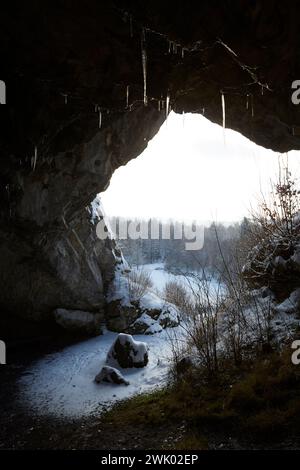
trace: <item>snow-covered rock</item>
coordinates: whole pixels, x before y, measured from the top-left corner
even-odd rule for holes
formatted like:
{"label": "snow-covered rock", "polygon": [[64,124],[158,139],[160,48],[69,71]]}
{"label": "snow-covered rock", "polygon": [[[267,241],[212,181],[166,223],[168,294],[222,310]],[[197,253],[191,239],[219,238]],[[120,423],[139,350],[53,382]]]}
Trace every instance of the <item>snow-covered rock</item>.
{"label": "snow-covered rock", "polygon": [[153,334],[162,331],[163,328],[172,327],[177,327],[180,323],[180,312],[174,305],[164,300],[152,290],[148,290],[139,298],[131,298],[129,294],[128,285],[128,280],[125,273],[120,269],[116,269],[115,278],[107,297],[108,329],[115,331],[125,331],[131,334]]}
{"label": "snow-covered rock", "polygon": [[111,347],[108,353],[107,358],[107,363],[113,365],[117,365],[123,368],[138,368],[145,367],[148,362],[148,354],[147,343],[135,341],[131,335],[120,333]]}
{"label": "snow-covered rock", "polygon": [[100,372],[96,375],[95,380],[96,383],[102,383],[104,382],[109,383],[113,383],[119,385],[123,384],[124,385],[129,385],[129,383],[123,376],[120,372],[120,371],[112,367],[108,366],[103,366],[103,367]]}
{"label": "snow-covered rock", "polygon": [[160,333],[163,329],[159,322],[146,313],[143,313],[138,319],[133,322],[133,324],[129,327],[128,332],[132,334],[153,334]]}
{"label": "snow-covered rock", "polygon": [[59,308],[53,312],[56,323],[58,324],[63,328],[70,331],[82,333],[85,333],[89,335],[97,335],[101,334],[101,324],[103,321],[103,316],[100,314],[96,314],[79,310],[70,310]]}

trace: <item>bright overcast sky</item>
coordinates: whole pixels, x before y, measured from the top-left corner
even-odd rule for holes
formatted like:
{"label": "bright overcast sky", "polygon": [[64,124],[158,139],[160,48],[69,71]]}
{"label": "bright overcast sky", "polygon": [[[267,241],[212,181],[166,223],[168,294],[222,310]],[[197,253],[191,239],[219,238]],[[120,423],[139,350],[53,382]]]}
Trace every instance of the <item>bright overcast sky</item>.
{"label": "bright overcast sky", "polygon": [[[106,214],[115,216],[172,218],[180,220],[221,221],[228,222],[238,220],[249,214],[250,205],[255,206],[261,192],[268,193],[270,188],[270,179],[274,180],[278,171],[278,154],[258,146],[237,132],[225,129],[225,142],[222,128],[200,115],[190,114],[183,116],[172,112],[158,133],[139,157],[115,171],[108,189],[101,195]],[[289,152],[289,166],[298,177],[300,173],[300,151]]]}

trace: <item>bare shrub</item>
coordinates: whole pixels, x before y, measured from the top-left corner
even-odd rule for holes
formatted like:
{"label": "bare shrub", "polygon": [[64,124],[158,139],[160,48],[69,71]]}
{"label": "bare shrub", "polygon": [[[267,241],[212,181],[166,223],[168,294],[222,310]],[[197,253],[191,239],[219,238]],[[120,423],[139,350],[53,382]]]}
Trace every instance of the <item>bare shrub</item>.
{"label": "bare shrub", "polygon": [[185,285],[181,282],[176,280],[171,280],[173,281],[168,281],[165,285],[162,296],[166,301],[171,303],[175,305],[180,311],[184,313],[189,308],[190,304],[189,294]]}
{"label": "bare shrub", "polygon": [[191,351],[191,346],[186,340],[185,336],[180,332],[175,329],[167,329],[168,341],[170,346],[171,358],[171,364],[169,372],[172,380],[176,382],[182,378],[187,370],[189,362]]}
{"label": "bare shrub", "polygon": [[126,274],[127,279],[129,296],[130,300],[138,300],[145,295],[146,292],[154,286],[151,279],[151,273],[140,267],[131,271]]}
{"label": "bare shrub", "polygon": [[203,271],[202,275],[198,274],[191,274],[189,282],[193,298],[183,324],[183,328],[185,332],[187,342],[195,352],[197,360],[206,370],[209,376],[217,373],[219,366],[219,357],[218,344],[220,339],[219,334],[219,316],[223,308],[223,297],[220,283],[213,285]]}

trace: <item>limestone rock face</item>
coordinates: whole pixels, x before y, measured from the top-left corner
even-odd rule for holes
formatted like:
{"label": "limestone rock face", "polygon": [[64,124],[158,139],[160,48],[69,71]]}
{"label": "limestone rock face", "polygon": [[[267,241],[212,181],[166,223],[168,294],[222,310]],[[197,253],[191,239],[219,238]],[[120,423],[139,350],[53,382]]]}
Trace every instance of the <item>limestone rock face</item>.
{"label": "limestone rock face", "polygon": [[[116,248],[112,241],[98,241],[87,209],[98,193],[105,190],[115,169],[141,154],[165,120],[165,107],[159,106],[169,92],[172,109],[177,113],[188,112],[202,113],[213,122],[222,124],[221,91],[224,95],[226,106],[226,126],[236,130],[263,146],[282,152],[300,148],[300,115],[297,107],[291,101],[291,83],[300,77],[298,39],[300,6],[298,2],[229,2],[193,1],[187,5],[186,1],[164,1],[130,2],[125,0],[77,2],[38,2],[30,0],[18,4],[17,12],[13,1],[0,14],[0,28],[3,39],[0,43],[1,68],[7,91],[7,105],[1,106],[0,165],[0,301],[1,315],[10,318],[15,315],[43,323],[49,320],[54,309],[59,308],[81,310],[97,314],[105,309],[105,292],[113,277],[116,260]],[[144,106],[140,40],[143,27],[146,27],[148,105]],[[170,41],[181,45],[168,54]]]}
{"label": "limestone rock face", "polygon": [[[105,292],[113,279],[116,266],[122,263],[121,254],[114,240],[110,237],[104,240],[98,239],[96,231],[97,224],[104,216],[100,205],[95,209],[95,195],[105,188],[118,161],[123,151],[125,160],[130,154],[135,158],[146,146],[145,136],[141,136],[133,143],[125,141],[127,124],[121,119],[114,122],[107,131],[100,132],[88,143],[74,149],[73,158],[68,151],[58,158],[54,157],[53,165],[42,160],[41,165],[23,174],[17,172],[15,176],[22,186],[17,199],[9,201],[13,206],[13,212],[0,229],[0,288],[2,293],[0,303],[1,310],[12,316],[19,316],[43,323],[50,320],[54,309],[82,310],[93,314],[104,313],[105,305]],[[163,118],[152,110],[150,121],[145,119],[145,135],[154,132],[151,119],[158,120],[156,127]],[[131,124],[135,128],[144,113],[143,108],[132,112]],[[128,128],[129,135],[133,135],[133,130]],[[75,145],[70,140],[70,146]],[[118,330],[122,330],[122,324]]]}
{"label": "limestone rock face", "polygon": [[111,348],[108,354],[107,359],[108,363],[112,363],[116,362],[120,367],[125,368],[140,368],[145,367],[148,363],[148,354],[147,347],[146,343],[142,342],[135,341],[131,335],[120,333]]}

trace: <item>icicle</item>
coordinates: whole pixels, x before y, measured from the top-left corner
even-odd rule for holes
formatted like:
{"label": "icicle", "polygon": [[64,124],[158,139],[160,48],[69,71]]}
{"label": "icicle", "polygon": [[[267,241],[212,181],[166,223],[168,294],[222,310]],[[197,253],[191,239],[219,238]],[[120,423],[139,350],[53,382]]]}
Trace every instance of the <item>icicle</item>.
{"label": "icicle", "polygon": [[185,113],[183,110],[182,115],[182,121],[183,127],[184,129],[185,121]]}
{"label": "icicle", "polygon": [[129,85],[127,85],[126,90],[126,108],[128,108],[129,104]]}
{"label": "icicle", "polygon": [[102,123],[102,113],[100,107],[98,107],[99,116],[99,120],[98,125],[99,129],[101,129]]}
{"label": "icicle", "polygon": [[254,108],[253,95],[251,95],[251,116],[254,117]]}
{"label": "icicle", "polygon": [[172,43],[169,39],[168,44],[168,51],[170,55],[171,52],[171,47]]}
{"label": "icicle", "polygon": [[246,97],[246,108],[248,111],[249,107],[249,94],[247,94]]}
{"label": "icicle", "polygon": [[225,101],[225,99],[224,94],[225,93],[221,92],[222,109],[222,125],[223,129],[225,129],[226,119]]}
{"label": "icicle", "polygon": [[161,102],[162,101],[158,100],[158,110],[160,113],[161,109]]}
{"label": "icicle", "polygon": [[181,52],[181,56],[183,60],[184,59],[185,53],[185,48],[182,48]]}
{"label": "icicle", "polygon": [[146,42],[145,35],[145,31],[143,28],[141,38],[142,59],[143,77],[144,94],[143,98],[144,104],[146,107],[148,103],[147,94],[147,55],[145,46]]}
{"label": "icicle", "polygon": [[161,100],[161,110],[164,110],[165,106],[165,104],[164,100]]}
{"label": "icicle", "polygon": [[33,159],[32,162],[32,167],[33,171],[35,171],[37,159],[37,146],[35,146]]}
{"label": "icicle", "polygon": [[221,94],[222,110],[222,122],[223,132],[224,146],[225,144],[225,134],[226,118],[225,101],[224,93],[221,90]]}
{"label": "icicle", "polygon": [[205,111],[205,107],[203,107],[202,110],[202,114],[204,117]]}
{"label": "icicle", "polygon": [[263,97],[264,93],[264,88],[262,84],[261,89],[261,94]]}
{"label": "icicle", "polygon": [[166,117],[167,119],[169,114],[170,100],[170,96],[168,92],[166,99]]}

